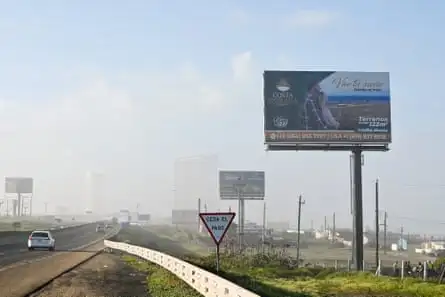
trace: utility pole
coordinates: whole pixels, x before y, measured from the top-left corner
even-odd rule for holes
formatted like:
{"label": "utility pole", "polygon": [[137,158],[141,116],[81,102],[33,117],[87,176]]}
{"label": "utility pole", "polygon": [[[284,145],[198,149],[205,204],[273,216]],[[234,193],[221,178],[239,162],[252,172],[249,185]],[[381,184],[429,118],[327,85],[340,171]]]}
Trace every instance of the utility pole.
{"label": "utility pole", "polygon": [[300,241],[301,223],[301,206],[306,203],[304,202],[306,201],[302,200],[302,195],[299,195],[298,202],[298,212],[297,231],[297,267],[299,267],[300,263]]}
{"label": "utility pole", "polygon": [[384,236],[383,241],[384,239],[383,248],[384,253],[386,256],[387,240],[387,219],[388,215],[386,211],[384,213],[383,225],[382,223],[384,230],[383,228]]}
{"label": "utility pole", "polygon": [[265,237],[266,229],[266,202],[264,202],[263,209],[263,215],[262,238],[262,244],[263,254],[264,252]]}
{"label": "utility pole", "polygon": [[376,179],[375,184],[375,218],[376,246],[375,254],[376,260],[376,267],[378,267],[379,263],[379,230],[380,226],[379,219],[379,181],[380,180]]}
{"label": "utility pole", "polygon": [[201,198],[198,198],[198,219],[197,217],[198,223],[198,233],[200,233],[201,229],[201,220],[199,214],[200,212],[201,214]]}
{"label": "utility pole", "polygon": [[47,212],[48,202],[46,202],[44,203],[45,207],[45,214],[47,214]]}
{"label": "utility pole", "polygon": [[325,216],[324,219],[324,230],[322,231],[326,232],[327,230],[327,216]]}
{"label": "utility pole", "polygon": [[333,219],[332,234],[332,243],[335,243],[336,231],[336,215],[334,211],[333,215]]}

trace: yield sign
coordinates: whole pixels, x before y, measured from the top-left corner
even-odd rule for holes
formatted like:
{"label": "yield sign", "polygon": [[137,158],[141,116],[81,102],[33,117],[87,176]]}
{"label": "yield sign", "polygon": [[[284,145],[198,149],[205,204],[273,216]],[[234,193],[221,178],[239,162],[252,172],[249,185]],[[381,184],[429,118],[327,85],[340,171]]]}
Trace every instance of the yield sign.
{"label": "yield sign", "polygon": [[216,245],[219,245],[225,235],[235,216],[235,213],[231,212],[221,212],[217,213],[199,213],[200,218],[214,241]]}

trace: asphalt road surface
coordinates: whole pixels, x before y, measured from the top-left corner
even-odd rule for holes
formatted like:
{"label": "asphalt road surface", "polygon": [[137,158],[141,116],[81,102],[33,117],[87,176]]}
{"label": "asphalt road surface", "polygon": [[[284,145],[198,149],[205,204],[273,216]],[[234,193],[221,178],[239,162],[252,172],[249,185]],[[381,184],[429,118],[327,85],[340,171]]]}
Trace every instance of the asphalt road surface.
{"label": "asphalt road surface", "polygon": [[0,271],[4,270],[9,266],[17,262],[30,261],[60,252],[66,252],[88,244],[104,236],[104,233],[97,233],[95,229],[97,224],[89,224],[76,228],[72,228],[66,229],[54,235],[56,242],[56,252],[34,250],[36,251],[28,251],[27,246],[27,241],[25,240],[21,243],[15,243],[3,245],[0,245]]}

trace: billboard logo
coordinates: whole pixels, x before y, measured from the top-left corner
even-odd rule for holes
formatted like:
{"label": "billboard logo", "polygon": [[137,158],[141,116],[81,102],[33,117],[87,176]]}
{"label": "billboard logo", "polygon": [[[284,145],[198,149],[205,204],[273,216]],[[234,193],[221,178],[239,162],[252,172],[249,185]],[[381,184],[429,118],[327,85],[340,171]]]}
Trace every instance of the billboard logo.
{"label": "billboard logo", "polygon": [[298,102],[291,91],[291,86],[289,82],[285,79],[280,79],[275,85],[277,91],[272,92],[271,96],[267,98],[267,103],[277,106],[286,106]]}
{"label": "billboard logo", "polygon": [[276,84],[276,88],[281,92],[285,92],[289,91],[291,87],[289,83],[284,79],[280,79],[280,81]]}
{"label": "billboard logo", "polygon": [[278,117],[274,117],[273,120],[274,126],[278,128],[283,128],[287,127],[288,123],[288,119],[280,116],[276,116]]}

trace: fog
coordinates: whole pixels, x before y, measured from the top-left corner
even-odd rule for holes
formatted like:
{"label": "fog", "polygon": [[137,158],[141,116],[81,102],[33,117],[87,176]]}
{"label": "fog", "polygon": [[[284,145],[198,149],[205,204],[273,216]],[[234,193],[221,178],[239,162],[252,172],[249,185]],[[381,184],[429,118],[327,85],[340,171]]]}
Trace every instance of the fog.
{"label": "fog", "polygon": [[[360,46],[376,35],[371,21],[348,19],[352,25],[345,28],[337,18],[338,12],[329,10],[277,9],[266,24],[262,21],[269,11],[264,8],[242,9],[235,3],[204,5],[191,9],[173,0],[176,9],[157,1],[107,2],[106,8],[98,2],[77,1],[70,4],[48,0],[37,6],[13,1],[0,10],[0,177],[22,176],[34,178],[33,213],[53,212],[62,207],[73,213],[82,213],[92,206],[86,178],[87,172],[100,173],[102,177],[98,212],[112,213],[124,208],[149,213],[154,217],[168,217],[174,205],[174,162],[179,158],[196,155],[217,155],[217,168],[239,170],[264,170],[266,174],[266,196],[268,221],[289,221],[295,226],[298,195],[302,194],[307,203],[303,206],[302,227],[319,226],[336,211],[338,227],[350,227],[352,219],[349,214],[349,153],[331,152],[265,152],[263,134],[262,72],[266,69],[317,70],[321,68],[367,71],[390,71],[392,82],[394,140],[389,153],[366,153],[363,171],[365,225],[373,226],[374,206],[374,180],[379,177],[381,184],[381,209],[389,212],[389,230],[397,230],[402,225],[413,232],[440,232],[442,211],[445,206],[442,169],[445,165],[440,148],[445,144],[442,137],[445,127],[438,119],[445,105],[440,99],[423,108],[425,113],[418,114],[417,98],[437,98],[432,89],[405,91],[412,86],[439,84],[437,69],[445,67],[441,54],[444,44],[435,46],[440,49],[425,55],[425,61],[407,66],[398,45],[420,37],[435,42],[423,33],[411,32],[406,39],[386,22],[379,24],[387,34],[385,51]],[[248,201],[246,215],[248,220],[261,222],[263,203],[259,201]],[[220,201],[217,196],[200,197],[215,210],[236,209],[236,203]],[[412,123],[413,116],[426,124],[429,134]],[[199,194],[190,194],[190,206],[196,207]],[[201,176],[190,173],[189,177],[199,187]],[[413,67],[423,73],[420,77],[409,74]],[[351,35],[356,40],[345,50]],[[331,40],[341,28],[343,35]],[[411,44],[412,51],[423,49]],[[410,22],[401,20],[401,28]],[[433,141],[437,146],[423,146]]]}

